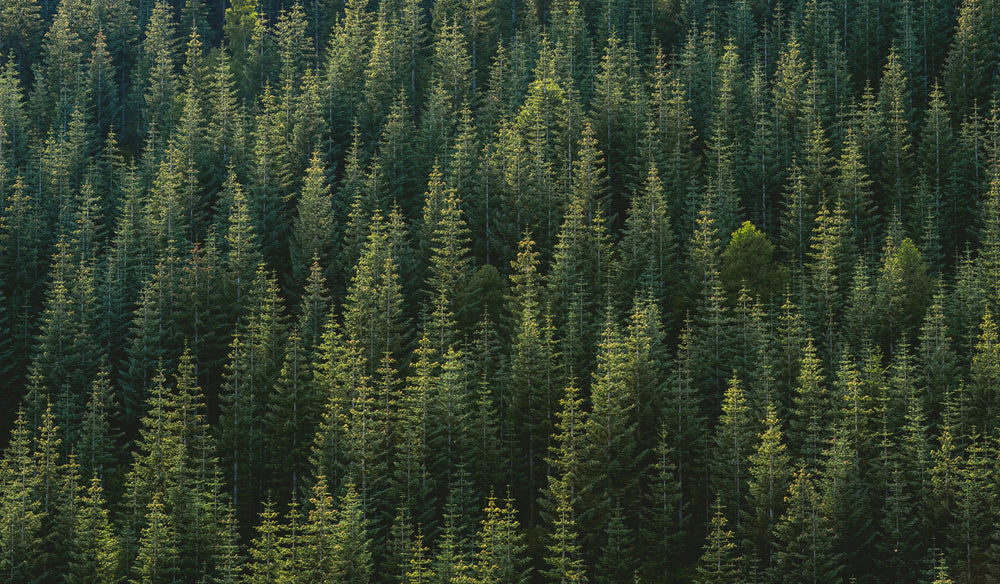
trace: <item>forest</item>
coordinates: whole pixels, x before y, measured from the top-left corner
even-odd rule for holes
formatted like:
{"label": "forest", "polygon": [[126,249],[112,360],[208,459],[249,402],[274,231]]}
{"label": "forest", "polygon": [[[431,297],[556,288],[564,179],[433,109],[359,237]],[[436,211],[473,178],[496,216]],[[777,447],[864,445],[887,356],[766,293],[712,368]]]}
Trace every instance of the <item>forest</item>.
{"label": "forest", "polygon": [[1000,577],[1000,0],[1,0],[0,34],[0,581],[13,583],[245,584],[882,584],[988,584]]}

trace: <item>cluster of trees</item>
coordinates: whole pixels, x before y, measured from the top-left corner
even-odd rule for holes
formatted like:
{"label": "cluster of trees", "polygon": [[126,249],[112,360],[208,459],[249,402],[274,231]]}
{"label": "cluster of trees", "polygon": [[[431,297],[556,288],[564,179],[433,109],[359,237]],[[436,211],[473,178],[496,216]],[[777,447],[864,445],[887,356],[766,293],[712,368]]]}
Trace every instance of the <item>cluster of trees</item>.
{"label": "cluster of trees", "polygon": [[486,583],[556,582],[985,583],[1000,577],[1000,86],[1000,3],[996,0],[835,0],[699,2],[415,0],[204,3],[200,0],[4,0],[0,10],[0,499],[0,579],[11,582]]}

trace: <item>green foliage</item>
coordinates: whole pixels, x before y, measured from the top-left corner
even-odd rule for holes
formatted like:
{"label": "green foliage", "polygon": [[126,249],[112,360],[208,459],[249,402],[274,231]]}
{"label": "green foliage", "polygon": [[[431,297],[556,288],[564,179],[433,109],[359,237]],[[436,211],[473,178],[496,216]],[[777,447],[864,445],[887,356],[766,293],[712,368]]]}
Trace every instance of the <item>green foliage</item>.
{"label": "green foliage", "polygon": [[775,248],[762,233],[749,221],[743,223],[732,235],[721,256],[722,262],[720,276],[723,286],[732,301],[742,288],[760,302],[766,304],[776,299],[784,290],[787,279],[787,269],[773,259]]}
{"label": "green foliage", "polygon": [[997,314],[1000,309],[1000,123],[996,0],[629,2],[622,0],[248,1],[0,1],[0,482],[0,580],[15,582],[355,582],[369,584],[752,581],[989,582],[997,578]]}

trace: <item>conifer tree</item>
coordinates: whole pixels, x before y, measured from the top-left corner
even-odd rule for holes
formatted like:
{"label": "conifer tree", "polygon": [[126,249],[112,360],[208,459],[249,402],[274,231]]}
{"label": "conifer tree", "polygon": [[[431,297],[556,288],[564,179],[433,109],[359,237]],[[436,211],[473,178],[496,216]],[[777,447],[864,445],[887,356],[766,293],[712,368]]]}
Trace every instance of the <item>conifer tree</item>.
{"label": "conifer tree", "polygon": [[716,425],[711,462],[711,474],[712,490],[716,498],[717,511],[725,508],[733,519],[735,528],[740,529],[744,513],[744,501],[747,495],[746,482],[750,476],[749,469],[751,443],[756,432],[749,416],[749,410],[740,380],[734,376],[730,381],[722,401],[722,412]]}
{"label": "conifer tree", "polygon": [[11,438],[0,465],[3,481],[0,527],[2,527],[3,555],[0,559],[0,569],[13,581],[27,581],[34,576],[39,568],[36,564],[38,547],[41,541],[41,529],[45,514],[40,496],[41,479],[36,471],[32,448],[32,435],[23,408],[18,411]]}
{"label": "conifer tree", "polygon": [[826,507],[817,489],[812,474],[800,469],[794,475],[787,498],[788,508],[775,529],[778,550],[772,576],[775,582],[801,583],[840,582],[838,558],[834,554],[832,532]]}
{"label": "conifer tree", "polygon": [[44,24],[38,0],[20,0],[7,6],[0,17],[0,50],[6,52],[12,48],[12,61],[26,71],[38,57],[40,39]]}
{"label": "conifer tree", "polygon": [[538,489],[542,486],[543,470],[542,465],[546,455],[547,437],[551,428],[550,416],[556,409],[552,375],[553,359],[551,334],[541,300],[541,278],[538,272],[538,253],[532,240],[526,237],[521,242],[518,257],[512,265],[510,306],[513,327],[506,409],[509,413],[503,430],[511,456],[512,485],[523,485],[526,491],[517,494],[529,500],[527,525],[533,525],[535,520],[534,500]]}
{"label": "conifer tree", "polygon": [[302,549],[296,552],[301,559],[302,580],[312,582],[324,582],[334,571],[333,563],[336,552],[335,532],[338,514],[324,477],[319,476],[312,488],[312,495],[309,502],[311,508],[306,522],[302,527]]}
{"label": "conifer tree", "polygon": [[653,294],[664,306],[668,299],[669,283],[673,281],[673,235],[670,222],[671,211],[668,207],[667,198],[656,164],[650,163],[647,177],[638,194],[632,197],[631,204],[625,223],[625,232],[618,246],[621,269],[625,271],[626,280],[618,285],[626,285],[625,293],[638,291],[641,287],[648,286]]}
{"label": "conifer tree", "polygon": [[551,460],[554,472],[549,477],[547,500],[551,507],[551,515],[547,549],[545,561],[549,568],[544,574],[550,581],[563,584],[585,580],[586,568],[582,557],[576,518],[580,483],[580,475],[583,452],[582,444],[587,420],[585,413],[580,409],[582,400],[577,396],[579,391],[571,385],[566,388],[565,397],[560,400],[561,409],[556,427],[556,448]]}
{"label": "conifer tree", "polygon": [[175,532],[171,515],[165,512],[161,493],[156,491],[148,505],[147,520],[139,541],[138,555],[134,564],[132,582],[138,583],[145,582],[156,584],[171,582],[178,576],[174,562],[177,554]]}
{"label": "conifer tree", "polygon": [[462,202],[456,190],[445,186],[440,173],[436,167],[432,173],[424,207],[424,221],[425,241],[429,252],[428,263],[429,271],[427,280],[428,298],[426,303],[424,328],[439,356],[443,356],[449,347],[459,347],[461,331],[456,329],[457,322],[469,322],[469,317],[464,313],[471,300],[468,288],[471,275],[471,263],[468,255],[469,235],[462,210]]}
{"label": "conifer tree", "polygon": [[292,264],[292,277],[295,282],[304,283],[308,274],[310,265],[316,261],[327,272],[323,275],[328,278],[334,255],[334,213],[333,204],[325,178],[325,171],[318,153],[314,150],[297,205],[297,213],[291,236],[290,256]]}
{"label": "conifer tree", "polygon": [[660,148],[650,148],[647,155],[650,164],[656,163],[662,179],[664,192],[678,236],[678,240],[686,240],[693,231],[697,212],[696,204],[698,200],[694,190],[699,183],[697,179],[700,161],[695,154],[696,136],[688,93],[680,77],[667,69],[664,55],[658,52],[655,57],[654,68],[654,88],[651,109],[652,122],[646,142]]}
{"label": "conifer tree", "polygon": [[735,584],[740,582],[740,565],[742,558],[736,556],[738,547],[733,541],[733,532],[726,529],[727,525],[725,509],[717,499],[715,506],[715,511],[711,521],[711,530],[704,545],[704,551],[698,564],[696,581],[700,584]]}
{"label": "conifer tree", "polygon": [[777,147],[776,160],[779,169],[788,169],[792,164],[795,155],[806,142],[807,130],[806,120],[804,120],[808,71],[799,40],[794,33],[778,55],[773,92],[774,136]]}
{"label": "conifer tree", "polygon": [[141,110],[144,114],[138,134],[151,137],[154,148],[163,148],[172,132],[176,118],[174,106],[178,90],[178,81],[175,70],[178,57],[176,46],[176,25],[172,17],[172,8],[165,2],[154,3],[142,44],[142,53],[139,69],[141,79],[145,80]]}
{"label": "conifer tree", "polygon": [[970,404],[971,408],[969,415],[971,423],[978,430],[989,436],[994,426],[994,413],[997,406],[995,402],[998,382],[997,376],[1000,356],[1000,346],[997,335],[997,327],[988,308],[980,326],[980,334],[973,353],[969,380]]}
{"label": "conifer tree", "polygon": [[861,141],[857,129],[852,125],[848,127],[840,157],[837,160],[837,175],[834,189],[840,205],[846,216],[847,223],[854,235],[854,239],[861,249],[867,249],[871,244],[874,234],[874,210],[870,207],[873,199],[871,173],[866,163]]}
{"label": "conifer tree", "polygon": [[252,221],[248,200],[233,171],[231,169],[224,185],[221,201],[227,210],[228,219],[226,232],[224,236],[226,255],[225,263],[226,267],[225,288],[227,300],[236,309],[236,315],[239,316],[256,272],[261,261],[261,253]]}
{"label": "conifer tree", "polygon": [[827,442],[832,438],[833,420],[831,413],[831,399],[829,395],[812,340],[808,339],[804,349],[793,401],[793,412],[789,424],[789,443],[796,448],[799,465],[815,473],[820,467]]}
{"label": "conifer tree", "polygon": [[605,155],[607,174],[607,188],[611,214],[624,210],[624,200],[638,188],[639,178],[634,164],[629,162],[637,157],[640,139],[646,121],[638,102],[643,101],[631,72],[637,70],[638,66],[633,46],[619,38],[619,32],[608,30],[603,54],[594,75],[594,93],[592,101],[591,123],[598,147]]}
{"label": "conifer tree", "polygon": [[919,325],[923,320],[925,311],[931,296],[931,283],[926,262],[914,243],[908,238],[897,244],[891,235],[887,238],[883,260],[876,285],[875,300],[879,313],[885,315],[876,330],[876,339],[887,354],[892,355],[894,343],[902,337],[910,343],[914,342]]}
{"label": "conifer tree", "polygon": [[273,504],[270,500],[263,505],[259,522],[256,527],[256,536],[250,543],[248,551],[248,562],[246,567],[245,580],[253,584],[276,584],[281,581],[281,567],[284,557],[278,541],[281,534],[281,527],[277,520],[278,515],[273,509]]}
{"label": "conifer tree", "polygon": [[706,162],[709,174],[706,188],[714,192],[718,209],[718,227],[721,233],[731,233],[736,229],[741,212],[741,205],[738,190],[738,178],[741,174],[742,156],[740,141],[742,137],[743,115],[743,102],[740,57],[733,43],[724,46],[718,69],[718,88],[714,97],[716,104],[711,115],[710,139]]}
{"label": "conifer tree", "polygon": [[839,352],[840,332],[837,327],[843,307],[843,283],[846,279],[846,257],[850,250],[850,243],[847,238],[845,212],[839,205],[832,209],[824,204],[818,212],[808,254],[810,261],[807,265],[808,277],[805,298],[806,314],[810,315],[810,327],[817,338],[826,340],[821,346],[824,361],[831,365]]}
{"label": "conifer tree", "polygon": [[118,539],[111,525],[106,507],[100,477],[94,476],[85,490],[81,487],[79,496],[79,507],[72,533],[71,557],[66,576],[66,581],[74,584],[81,583],[109,584],[118,581],[121,570],[121,561]]}
{"label": "conifer tree", "polygon": [[916,173],[916,166],[913,159],[912,138],[909,125],[910,115],[908,104],[909,97],[907,75],[903,69],[898,54],[893,50],[888,55],[879,91],[878,104],[886,124],[884,128],[882,162],[880,175],[880,199],[883,215],[890,220],[899,220],[911,233],[921,220],[913,201],[914,185],[912,181]]}
{"label": "conifer tree", "polygon": [[573,163],[573,180],[571,193],[555,243],[552,268],[548,283],[552,311],[561,343],[565,377],[582,376],[586,370],[586,364],[593,351],[599,325],[593,317],[598,311],[599,302],[604,295],[611,259],[604,222],[602,195],[605,180],[600,152],[596,150],[597,144],[588,125],[584,130],[578,157]]}
{"label": "conifer tree", "polygon": [[997,26],[991,15],[991,5],[977,0],[966,0],[961,3],[958,13],[958,20],[954,38],[951,42],[943,71],[946,89],[959,120],[963,118],[978,104],[987,103],[989,73],[991,60],[995,54],[995,42]]}
{"label": "conifer tree", "polygon": [[774,565],[777,548],[774,530],[787,507],[786,497],[792,477],[789,456],[786,452],[787,448],[782,439],[781,423],[774,403],[768,403],[766,417],[761,421],[764,430],[759,436],[759,441],[749,457],[749,473],[747,501],[748,509],[743,534],[746,539],[746,549],[754,551],[759,569],[765,570]]}
{"label": "conifer tree", "polygon": [[596,368],[592,376],[591,393],[592,408],[587,420],[583,455],[586,461],[579,478],[588,493],[587,510],[580,508],[581,526],[586,526],[587,532],[581,540],[598,548],[594,543],[598,534],[604,530],[615,509],[621,514],[625,508],[626,520],[631,520],[631,510],[639,507],[639,470],[636,464],[641,453],[638,449],[637,422],[637,397],[629,385],[630,379],[628,345],[609,309],[598,347]]}
{"label": "conifer tree", "polygon": [[85,408],[76,450],[82,469],[84,478],[100,478],[103,489],[104,484],[119,486],[117,476],[120,474],[116,466],[119,453],[118,441],[120,437],[116,423],[117,405],[110,384],[108,367],[104,364],[91,385],[91,393]]}
{"label": "conifer tree", "polygon": [[476,533],[477,549],[474,557],[473,572],[478,580],[484,584],[519,584],[525,582],[530,574],[531,568],[526,566],[524,534],[520,532],[520,525],[517,519],[512,500],[507,499],[503,508],[498,506],[492,491],[485,501],[484,516]]}
{"label": "conifer tree", "polygon": [[[691,323],[687,321],[682,331],[673,370],[668,380],[668,393],[665,397],[663,442],[658,457],[659,473],[671,473],[676,483],[677,499],[672,510],[676,521],[673,529],[688,534],[698,520],[699,505],[702,501],[702,490],[706,476],[707,435],[704,431],[706,417],[702,405],[702,400],[694,381],[695,356],[693,350]],[[661,499],[665,496],[673,497],[667,485],[659,486]],[[663,448],[670,448],[670,462],[660,459],[668,454]]]}
{"label": "conifer tree", "polygon": [[392,234],[382,215],[377,211],[371,218],[371,230],[364,245],[346,296],[343,317],[344,334],[348,340],[357,343],[367,376],[372,375],[386,353],[397,359],[402,357],[405,344],[405,326],[399,259],[402,252],[391,239]]}
{"label": "conifer tree", "polygon": [[957,358],[948,329],[948,325],[943,310],[944,295],[939,286],[926,313],[919,340],[918,379],[918,386],[923,388],[925,404],[924,410],[930,420],[938,420],[944,405],[944,398],[950,388],[954,388],[960,380]]}

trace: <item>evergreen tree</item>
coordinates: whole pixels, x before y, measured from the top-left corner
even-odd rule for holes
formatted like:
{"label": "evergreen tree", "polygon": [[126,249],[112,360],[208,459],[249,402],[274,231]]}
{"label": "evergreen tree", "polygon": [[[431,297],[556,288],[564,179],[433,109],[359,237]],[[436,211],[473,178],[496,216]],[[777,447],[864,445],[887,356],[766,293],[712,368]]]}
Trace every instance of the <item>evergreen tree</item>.
{"label": "evergreen tree", "polygon": [[517,584],[525,582],[530,574],[531,568],[526,566],[524,535],[520,531],[520,525],[517,519],[512,500],[508,499],[502,508],[498,506],[492,493],[487,497],[483,519],[476,534],[477,548],[475,555],[473,571],[478,581],[484,584]]}
{"label": "evergreen tree", "polygon": [[11,581],[30,581],[37,573],[40,567],[36,564],[38,550],[42,536],[41,529],[45,514],[40,495],[41,479],[37,472],[32,450],[32,431],[28,426],[23,408],[18,411],[10,442],[0,463],[0,471],[3,477],[3,503],[0,507],[0,525],[3,529],[3,556],[0,560],[0,568]]}
{"label": "evergreen tree", "polygon": [[715,510],[711,523],[711,530],[705,543],[704,550],[698,565],[696,581],[701,584],[720,583],[740,583],[740,563],[743,558],[735,556],[737,552],[737,544],[733,542],[733,532],[725,529],[727,525],[724,508],[717,500]]}
{"label": "evergreen tree", "polygon": [[177,554],[174,528],[171,515],[165,512],[161,492],[156,492],[148,504],[147,521],[140,537],[138,555],[134,563],[132,583],[148,582],[156,584],[169,582],[178,576],[174,562]]}
{"label": "evergreen tree", "polygon": [[145,31],[139,68],[139,78],[144,80],[142,112],[143,114],[138,132],[142,136],[148,136],[153,147],[162,149],[173,130],[176,119],[174,106],[179,89],[176,73],[177,51],[176,24],[173,19],[171,7],[164,1],[154,3]]}
{"label": "evergreen tree", "polygon": [[739,530],[743,521],[744,509],[744,501],[747,496],[746,484],[749,476],[751,442],[756,432],[749,418],[749,410],[740,381],[735,375],[731,380],[722,400],[722,412],[716,425],[711,462],[711,474],[712,490],[716,498],[717,513],[725,508],[733,519],[735,528]]}
{"label": "evergreen tree", "polygon": [[766,416],[762,421],[763,431],[759,436],[759,442],[749,457],[747,507],[745,527],[742,531],[746,541],[746,549],[752,549],[755,554],[756,565],[763,571],[774,565],[778,548],[774,530],[787,507],[786,497],[792,477],[789,456],[786,452],[787,447],[782,441],[781,425],[774,403],[768,403]]}
{"label": "evergreen tree", "polygon": [[648,286],[656,298],[665,305],[668,300],[669,285],[673,280],[673,236],[670,223],[671,211],[668,207],[666,194],[656,164],[650,163],[647,177],[639,193],[631,198],[631,205],[625,223],[625,231],[618,248],[620,260],[619,264],[625,272],[625,280],[619,283],[625,287],[624,293],[639,291],[641,287]]}
{"label": "evergreen tree", "polygon": [[538,254],[531,238],[525,238],[521,242],[517,260],[512,264],[510,308],[512,315],[510,370],[505,408],[508,413],[503,431],[511,457],[512,485],[522,485],[525,490],[517,495],[526,499],[528,511],[527,524],[533,526],[535,519],[534,502],[537,490],[541,488],[544,470],[542,466],[551,429],[550,417],[555,410],[552,344],[551,333],[541,301],[540,276],[538,272]]}
{"label": "evergreen tree", "polygon": [[585,573],[586,569],[578,540],[576,510],[579,493],[580,468],[583,456],[582,445],[587,419],[585,413],[580,409],[582,400],[577,395],[579,390],[570,385],[566,390],[564,398],[560,400],[561,411],[556,426],[556,449],[551,460],[555,472],[549,477],[547,502],[551,505],[551,524],[545,560],[550,569],[545,572],[550,581],[562,584],[586,580]]}
{"label": "evergreen tree", "polygon": [[787,499],[788,509],[774,530],[778,549],[772,577],[777,582],[832,582],[842,582],[839,572],[839,559],[833,553],[833,532],[829,522],[828,512],[809,472],[799,470],[794,475]]}
{"label": "evergreen tree", "polygon": [[71,558],[66,575],[67,583],[110,583],[119,581],[121,569],[121,561],[118,540],[110,522],[103,495],[100,478],[95,476],[91,480],[88,488],[77,495],[79,499],[79,508],[73,531]]}
{"label": "evergreen tree", "polygon": [[789,424],[789,444],[796,446],[798,463],[812,473],[819,470],[828,441],[832,438],[833,420],[831,409],[831,400],[812,341],[809,339],[803,352],[800,371],[793,399],[794,406]]}
{"label": "evergreen tree", "polygon": [[325,271],[325,276],[329,278],[334,254],[334,213],[333,204],[325,179],[325,171],[318,153],[314,151],[297,205],[297,216],[292,230],[290,255],[293,281],[300,283],[305,281],[311,264],[316,261]]}

